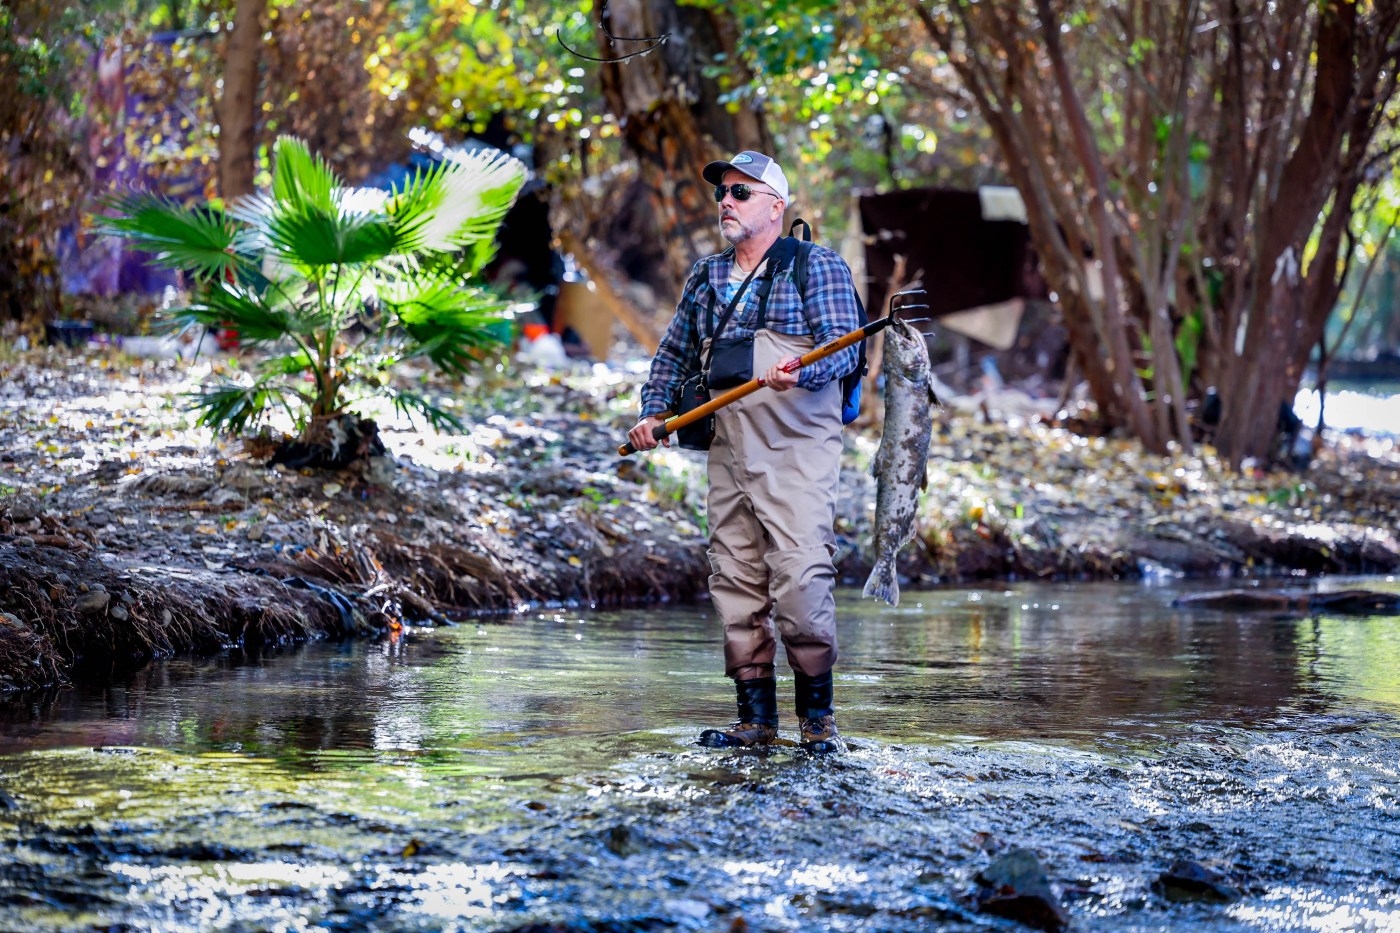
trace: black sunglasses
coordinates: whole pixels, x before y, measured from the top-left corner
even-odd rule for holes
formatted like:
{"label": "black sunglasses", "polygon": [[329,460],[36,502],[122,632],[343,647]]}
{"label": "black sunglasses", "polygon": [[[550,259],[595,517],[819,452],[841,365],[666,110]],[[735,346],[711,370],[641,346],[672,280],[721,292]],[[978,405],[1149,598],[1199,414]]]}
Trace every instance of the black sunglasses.
{"label": "black sunglasses", "polygon": [[749,200],[755,194],[765,194],[777,198],[781,197],[773,192],[760,191],[747,184],[739,183],[731,185],[717,185],[714,190],[714,198],[717,203],[722,201],[728,193],[732,193],[735,200],[741,202]]}

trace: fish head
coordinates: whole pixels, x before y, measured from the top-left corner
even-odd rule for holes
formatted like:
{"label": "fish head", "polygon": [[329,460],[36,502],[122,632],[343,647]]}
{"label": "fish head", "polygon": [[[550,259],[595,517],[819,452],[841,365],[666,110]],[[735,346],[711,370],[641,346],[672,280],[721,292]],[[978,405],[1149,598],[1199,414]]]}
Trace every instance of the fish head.
{"label": "fish head", "polygon": [[926,375],[930,368],[930,363],[925,334],[896,316],[885,331],[884,358],[882,365],[885,370],[897,372],[907,378],[916,378]]}

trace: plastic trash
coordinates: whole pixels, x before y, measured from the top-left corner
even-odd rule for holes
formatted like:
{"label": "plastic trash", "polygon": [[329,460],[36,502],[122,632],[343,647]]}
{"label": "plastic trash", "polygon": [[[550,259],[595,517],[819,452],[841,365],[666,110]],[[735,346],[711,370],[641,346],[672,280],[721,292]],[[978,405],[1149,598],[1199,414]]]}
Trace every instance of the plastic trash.
{"label": "plastic trash", "polygon": [[539,366],[548,369],[568,368],[571,363],[559,335],[547,332],[536,335],[533,339],[523,339],[516,358],[522,362]]}

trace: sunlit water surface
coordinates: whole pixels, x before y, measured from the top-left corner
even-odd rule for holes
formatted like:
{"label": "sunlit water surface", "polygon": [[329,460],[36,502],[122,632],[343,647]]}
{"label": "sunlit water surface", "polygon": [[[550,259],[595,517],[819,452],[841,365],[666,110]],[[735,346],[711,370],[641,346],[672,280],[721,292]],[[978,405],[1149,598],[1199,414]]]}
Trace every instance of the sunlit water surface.
{"label": "sunlit water surface", "polygon": [[[706,606],[611,613],[563,611],[416,633],[392,643],[318,646],[252,661],[178,661],[152,666],[103,689],[76,689],[0,709],[0,930],[529,930],[959,930],[1016,928],[974,911],[972,876],[1012,846],[1035,850],[1078,927],[1097,930],[1400,930],[1400,620],[1362,617],[1281,618],[1171,609],[1179,589],[1132,584],[1016,585],[907,594],[896,611],[842,592],[838,707],[850,754],[817,760],[788,745],[765,752],[714,752],[692,745],[698,730],[731,717],[732,690],[719,674],[718,626]],[[1228,904],[1169,901],[1152,882],[1178,857],[1215,863],[1245,894]],[[1393,580],[1358,582],[1395,592]]]}
{"label": "sunlit water surface", "polygon": [[[1380,435],[1400,436],[1400,386],[1392,382],[1349,383],[1344,381],[1333,381],[1334,388],[1326,392],[1325,423],[1334,430]],[[1316,425],[1320,411],[1319,393],[1314,389],[1299,389],[1295,397],[1294,410],[1305,425]]]}

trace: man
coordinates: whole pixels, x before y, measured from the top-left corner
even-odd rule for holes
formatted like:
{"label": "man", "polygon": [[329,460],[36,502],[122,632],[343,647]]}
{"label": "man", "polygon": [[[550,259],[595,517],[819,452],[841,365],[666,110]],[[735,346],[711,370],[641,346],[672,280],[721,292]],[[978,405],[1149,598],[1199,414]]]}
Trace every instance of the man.
{"label": "man", "polygon": [[[759,391],[718,411],[709,459],[710,594],[724,629],[726,674],[736,682],[738,720],[728,728],[705,730],[699,743],[713,748],[770,745],[777,736],[778,714],[775,674],[775,622],[795,676],[801,745],[813,752],[839,751],[842,747],[834,716],[831,671],[837,657],[834,596],[835,510],[842,438],[840,377],[856,366],[857,350],[850,347],[810,366],[789,373],[800,354],[860,326],[859,304],[849,268],[836,252],[818,245],[810,252],[804,302],[791,277],[790,263],[774,277],[766,308],[756,295],[768,267],[767,254],[780,237],[790,190],[783,170],[767,155],[745,150],[729,161],[709,162],[701,176],[715,188],[721,234],[733,247],[696,263],[642,389],[642,417],[628,437],[638,451],[657,447],[653,434],[687,373],[695,370],[701,351],[716,338],[753,336],[753,375],[762,375],[771,391]],[[740,297],[720,334],[711,334],[736,294]]]}

